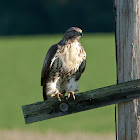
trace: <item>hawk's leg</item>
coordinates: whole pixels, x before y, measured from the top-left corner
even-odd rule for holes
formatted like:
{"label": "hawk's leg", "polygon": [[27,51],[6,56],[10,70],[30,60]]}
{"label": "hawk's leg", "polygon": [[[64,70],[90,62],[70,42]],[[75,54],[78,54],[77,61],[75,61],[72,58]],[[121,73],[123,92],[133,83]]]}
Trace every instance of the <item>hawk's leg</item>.
{"label": "hawk's leg", "polygon": [[76,91],[68,92],[68,97],[69,99],[71,94],[72,96],[75,101],[75,93],[79,91],[78,90],[74,90]]}

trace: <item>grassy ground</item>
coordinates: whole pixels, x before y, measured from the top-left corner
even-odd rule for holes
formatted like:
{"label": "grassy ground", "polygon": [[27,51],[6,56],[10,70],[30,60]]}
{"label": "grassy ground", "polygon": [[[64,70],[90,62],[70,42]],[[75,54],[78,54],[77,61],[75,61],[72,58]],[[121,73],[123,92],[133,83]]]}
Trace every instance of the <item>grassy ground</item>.
{"label": "grassy ground", "polygon": [[[22,105],[29,104],[42,100],[42,89],[40,85],[40,78],[42,65],[47,51],[49,47],[53,44],[58,42],[62,37],[57,35],[46,35],[42,36],[10,37],[1,37],[0,40],[0,129],[13,129],[15,128],[29,130],[35,130],[43,132],[50,130],[64,132],[80,131],[85,132],[105,133],[114,132],[114,106],[110,106],[92,110],[87,111],[75,114],[36,123],[25,125],[23,116],[21,108]],[[87,65],[86,69],[79,82],[79,86],[80,92],[92,89],[94,89],[114,84],[116,83],[115,53],[115,47],[114,34],[86,34],[81,38],[81,42],[85,49],[87,53]]]}

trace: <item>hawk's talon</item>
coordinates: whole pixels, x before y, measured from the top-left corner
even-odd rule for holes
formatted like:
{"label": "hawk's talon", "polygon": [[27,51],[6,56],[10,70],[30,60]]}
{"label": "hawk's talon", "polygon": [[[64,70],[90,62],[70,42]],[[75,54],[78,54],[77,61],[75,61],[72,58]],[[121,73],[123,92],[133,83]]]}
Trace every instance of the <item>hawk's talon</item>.
{"label": "hawk's talon", "polygon": [[58,98],[58,99],[61,103],[61,98],[59,97]]}
{"label": "hawk's talon", "polygon": [[[57,97],[58,100],[61,101],[61,98],[64,98],[64,95],[58,92],[57,92],[57,94],[53,94],[51,95],[51,99],[52,97]],[[61,97],[61,98],[60,97]]]}
{"label": "hawk's talon", "polygon": [[75,92],[72,92],[73,99],[75,100]]}
{"label": "hawk's talon", "polygon": [[53,93],[51,96],[52,99],[52,97],[56,97],[55,93],[54,95]]}
{"label": "hawk's talon", "polygon": [[68,92],[68,98],[69,100],[71,93],[73,98],[75,101],[75,92]]}
{"label": "hawk's talon", "polygon": [[57,92],[57,97],[60,102],[61,100],[60,95],[62,94],[59,92]]}
{"label": "hawk's talon", "polygon": [[68,94],[68,98],[70,98],[70,91]]}
{"label": "hawk's talon", "polygon": [[60,97],[64,99],[66,97],[64,95],[60,93]]}

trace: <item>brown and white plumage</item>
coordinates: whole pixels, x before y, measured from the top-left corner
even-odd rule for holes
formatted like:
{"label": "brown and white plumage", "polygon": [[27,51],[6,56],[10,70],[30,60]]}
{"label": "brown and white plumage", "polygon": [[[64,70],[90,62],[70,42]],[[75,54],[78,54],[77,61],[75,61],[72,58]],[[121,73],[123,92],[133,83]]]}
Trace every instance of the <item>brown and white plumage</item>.
{"label": "brown and white plumage", "polygon": [[77,82],[80,78],[81,74],[84,72],[86,65],[86,54],[83,47],[81,45],[79,41],[79,40],[82,35],[82,31],[80,28],[74,27],[72,27],[68,29],[64,35],[64,36],[60,42],[50,47],[45,58],[44,63],[42,68],[41,79],[41,86],[43,86],[43,97],[45,101],[53,96],[61,94],[65,94],[66,92],[71,93],[69,92],[74,92],[78,90],[78,86]]}

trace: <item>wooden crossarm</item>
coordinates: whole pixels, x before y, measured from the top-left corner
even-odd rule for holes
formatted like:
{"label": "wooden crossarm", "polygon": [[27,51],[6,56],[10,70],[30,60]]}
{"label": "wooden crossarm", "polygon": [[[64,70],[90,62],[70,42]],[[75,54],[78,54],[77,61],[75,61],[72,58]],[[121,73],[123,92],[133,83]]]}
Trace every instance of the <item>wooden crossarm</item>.
{"label": "wooden crossarm", "polygon": [[76,100],[74,100],[71,98],[68,100],[64,99],[63,98],[61,102],[56,99],[46,100],[48,101],[39,102],[32,104],[22,106],[22,107],[26,125],[27,124],[35,122],[53,118],[78,112],[96,108],[109,105],[118,103],[131,100],[138,98],[140,98],[140,80],[134,80],[136,81],[132,81],[116,85],[114,85],[106,87],[88,91],[76,94]]}

